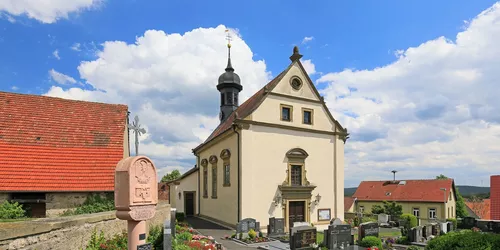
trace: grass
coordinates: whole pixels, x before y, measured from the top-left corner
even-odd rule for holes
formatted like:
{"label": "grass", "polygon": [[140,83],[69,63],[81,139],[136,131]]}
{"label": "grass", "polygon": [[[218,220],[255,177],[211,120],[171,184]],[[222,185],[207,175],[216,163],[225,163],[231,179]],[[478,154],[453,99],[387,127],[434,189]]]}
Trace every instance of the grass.
{"label": "grass", "polygon": [[0,223],[14,222],[25,221],[37,219],[38,218],[34,218],[26,217],[25,218],[11,219],[0,219]]}

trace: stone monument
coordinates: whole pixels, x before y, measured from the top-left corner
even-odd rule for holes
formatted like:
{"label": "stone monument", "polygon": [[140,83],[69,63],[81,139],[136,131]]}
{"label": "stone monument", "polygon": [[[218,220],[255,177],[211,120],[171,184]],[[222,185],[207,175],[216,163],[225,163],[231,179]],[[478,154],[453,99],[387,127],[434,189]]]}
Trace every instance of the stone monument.
{"label": "stone monument", "polygon": [[136,156],[123,159],[118,163],[115,172],[115,188],[114,192],[115,198],[116,217],[122,220],[127,220],[128,236],[128,250],[143,249],[150,249],[153,247],[149,244],[146,244],[146,220],[153,218],[155,214],[158,200],[158,193],[157,174],[156,169],[153,163],[148,157],[142,156]]}

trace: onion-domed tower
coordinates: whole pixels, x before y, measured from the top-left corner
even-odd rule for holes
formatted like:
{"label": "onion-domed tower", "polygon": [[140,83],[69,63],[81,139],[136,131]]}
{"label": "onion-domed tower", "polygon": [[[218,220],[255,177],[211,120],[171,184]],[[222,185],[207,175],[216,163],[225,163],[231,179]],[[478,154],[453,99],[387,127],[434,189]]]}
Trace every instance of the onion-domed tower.
{"label": "onion-domed tower", "polygon": [[227,36],[228,40],[228,61],[227,66],[224,73],[220,75],[218,81],[217,90],[220,92],[221,98],[219,118],[221,123],[227,119],[233,111],[237,109],[239,105],[238,103],[239,101],[239,92],[243,89],[240,81],[240,77],[235,73],[231,63],[231,55],[230,51],[231,47],[230,40],[230,35]]}

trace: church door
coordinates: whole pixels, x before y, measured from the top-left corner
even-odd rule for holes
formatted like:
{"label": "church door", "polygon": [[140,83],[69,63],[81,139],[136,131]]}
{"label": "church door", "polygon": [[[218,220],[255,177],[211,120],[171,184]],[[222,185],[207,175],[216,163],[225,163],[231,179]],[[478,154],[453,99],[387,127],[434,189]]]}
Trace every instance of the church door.
{"label": "church door", "polygon": [[296,222],[304,222],[305,220],[305,202],[303,201],[290,201],[289,204],[289,226],[290,228],[293,227],[293,223]]}

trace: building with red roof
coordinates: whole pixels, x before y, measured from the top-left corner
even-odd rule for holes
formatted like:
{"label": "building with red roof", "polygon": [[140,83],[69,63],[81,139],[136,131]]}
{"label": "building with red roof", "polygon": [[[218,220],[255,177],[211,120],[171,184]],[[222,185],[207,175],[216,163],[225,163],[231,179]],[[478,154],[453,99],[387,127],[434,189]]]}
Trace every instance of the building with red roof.
{"label": "building with red roof", "polygon": [[129,156],[127,123],[128,117],[128,109],[126,105],[120,105],[70,100],[44,96],[0,92],[0,180],[0,202],[7,200],[23,203],[33,217],[42,217],[63,211],[82,203],[90,193],[105,193],[114,191],[114,169],[121,159]]}
{"label": "building with red roof", "polygon": [[490,212],[491,200],[489,199],[479,199],[475,200],[469,200],[465,202],[469,215],[469,216],[473,217],[477,219],[490,220],[491,218]]}
{"label": "building with red roof", "polygon": [[384,201],[394,201],[398,204],[401,204],[403,208],[403,213],[410,213],[422,220],[443,220],[449,218],[456,218],[456,198],[455,185],[453,179],[430,179],[426,180],[407,180],[385,181],[362,181],[352,197],[356,199],[356,211],[366,213],[370,213],[374,205],[382,205]]}

